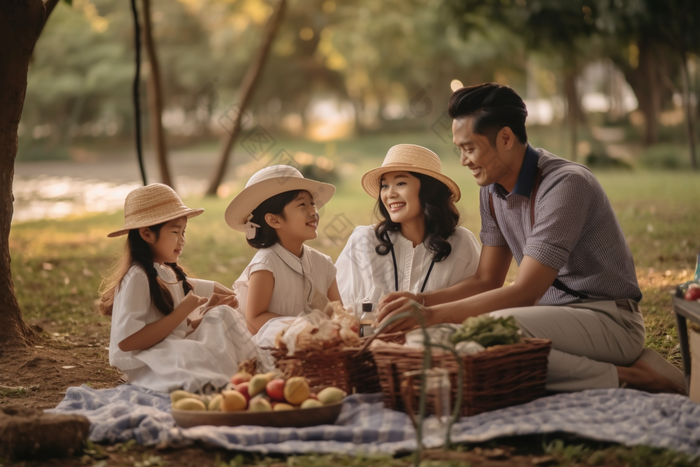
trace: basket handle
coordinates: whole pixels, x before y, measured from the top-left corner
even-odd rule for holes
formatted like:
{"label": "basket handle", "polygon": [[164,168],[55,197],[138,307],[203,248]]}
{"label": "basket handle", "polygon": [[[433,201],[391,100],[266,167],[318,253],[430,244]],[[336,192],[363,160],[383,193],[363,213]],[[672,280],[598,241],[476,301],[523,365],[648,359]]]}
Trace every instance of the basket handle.
{"label": "basket handle", "polygon": [[377,332],[368,337],[360,348],[355,355],[356,356],[360,355],[363,352],[368,348],[375,338],[383,334],[387,336],[397,336],[405,333],[407,331],[400,331],[392,333],[385,333],[385,327],[380,327]]}

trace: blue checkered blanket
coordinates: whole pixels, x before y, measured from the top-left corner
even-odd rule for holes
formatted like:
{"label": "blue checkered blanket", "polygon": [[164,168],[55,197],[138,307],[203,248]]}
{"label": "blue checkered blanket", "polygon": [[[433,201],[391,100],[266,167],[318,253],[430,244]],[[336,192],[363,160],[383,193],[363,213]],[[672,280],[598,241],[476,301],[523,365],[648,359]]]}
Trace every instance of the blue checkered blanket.
{"label": "blue checkered blanket", "polygon": [[[201,441],[232,450],[286,454],[310,452],[377,453],[392,453],[415,450],[416,445],[415,430],[406,414],[383,408],[380,394],[349,396],[344,403],[340,416],[335,424],[304,428],[234,427],[203,426],[184,429],[177,427],[170,413],[169,395],[130,385],[123,385],[116,388],[97,390],[85,386],[68,388],[64,401],[49,412],[81,414],[91,420],[90,441],[115,444],[133,439],[143,445],[185,445]],[[453,426],[452,439],[456,442],[482,442],[499,437],[564,432],[595,440],[620,443],[628,446],[643,445],[672,449],[694,456],[700,455],[700,406],[686,397],[674,395],[653,395],[629,389],[602,389],[550,396],[525,404],[461,419]],[[429,433],[423,440],[427,447],[439,447],[444,440],[439,436]]]}

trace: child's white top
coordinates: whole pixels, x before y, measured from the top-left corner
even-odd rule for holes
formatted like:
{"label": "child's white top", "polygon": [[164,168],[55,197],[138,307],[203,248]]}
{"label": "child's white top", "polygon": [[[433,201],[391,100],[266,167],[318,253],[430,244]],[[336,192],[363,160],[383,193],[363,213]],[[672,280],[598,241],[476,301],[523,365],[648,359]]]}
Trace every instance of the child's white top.
{"label": "child's white top", "polygon": [[[375,234],[374,226],[358,226],[354,230],[336,262],[338,287],[345,306],[352,305],[357,313],[361,312],[361,302],[365,299],[370,299],[375,308],[380,297],[396,290],[394,268],[391,252],[383,256],[376,253],[375,247],[380,244]],[[453,248],[450,255],[440,262],[435,263],[426,284],[424,293],[448,287],[461,281],[475,273],[479,262],[481,248],[474,234],[465,228],[460,226],[447,240]],[[397,266],[399,291],[420,292],[432,261],[432,251],[427,248],[425,244],[419,244],[414,248],[412,242],[398,232],[390,232],[389,237],[393,244]]]}
{"label": "child's white top", "polygon": [[[238,362],[256,355],[256,350],[244,321],[230,306],[215,307],[207,313],[197,329],[193,333],[184,320],[161,342],[148,349],[140,351],[121,351],[117,344],[149,324],[164,317],[152,302],[146,272],[139,266],[133,265],[124,277],[115,294],[109,350],[110,364],[123,371],[128,381],[158,391],[166,391],[175,387],[183,387],[187,390],[196,390],[208,382],[223,386],[236,371]],[[175,308],[184,298],[184,288],[170,267],[154,263],[158,276],[165,284],[172,297]],[[195,294],[210,298],[214,289],[214,281],[188,278]],[[194,318],[200,309],[196,309],[190,316]]]}
{"label": "child's white top", "polygon": [[272,272],[274,279],[274,287],[270,303],[267,311],[286,316],[297,316],[305,310],[305,306],[314,298],[310,285],[321,294],[327,296],[328,290],[335,279],[336,270],[330,257],[304,244],[301,257],[296,256],[278,243],[271,247],[258,250],[233,287],[239,302],[239,311],[245,315],[250,277],[254,272],[264,270]]}

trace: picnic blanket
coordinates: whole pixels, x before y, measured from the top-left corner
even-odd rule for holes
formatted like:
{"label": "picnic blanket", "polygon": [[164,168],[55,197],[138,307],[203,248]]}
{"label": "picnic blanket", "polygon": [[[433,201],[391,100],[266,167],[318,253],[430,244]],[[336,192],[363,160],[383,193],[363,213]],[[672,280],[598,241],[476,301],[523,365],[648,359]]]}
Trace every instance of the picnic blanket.
{"label": "picnic blanket", "polygon": [[[266,454],[272,453],[339,452],[352,454],[391,453],[414,450],[416,446],[415,432],[407,414],[383,408],[380,394],[353,395],[346,398],[340,416],[335,424],[304,428],[234,427],[218,427],[204,426],[185,429],[177,427],[170,413],[169,395],[130,385],[123,385],[115,388],[96,390],[86,386],[68,388],[64,401],[48,412],[82,414],[91,421],[90,440],[94,442],[111,443],[125,442],[132,439],[143,445],[179,446],[201,441],[228,449]],[[628,446],[641,445],[672,449],[693,456],[700,456],[700,406],[684,396],[663,394],[655,395],[629,389],[599,389],[546,397],[521,405],[460,419],[453,427],[452,438],[453,442],[481,442],[500,437],[564,432],[595,440],[620,443]],[[440,436],[429,434],[423,438],[426,447],[440,447],[444,440]]]}

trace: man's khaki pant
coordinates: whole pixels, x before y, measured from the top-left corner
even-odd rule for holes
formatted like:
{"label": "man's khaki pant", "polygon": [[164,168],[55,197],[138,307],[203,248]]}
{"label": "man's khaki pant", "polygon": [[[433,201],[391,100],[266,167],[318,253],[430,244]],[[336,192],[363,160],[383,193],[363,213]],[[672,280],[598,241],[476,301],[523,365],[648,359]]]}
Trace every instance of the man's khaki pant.
{"label": "man's khaki pant", "polygon": [[614,301],[595,301],[564,306],[538,306],[508,309],[492,312],[490,316],[499,317],[513,316],[525,336],[550,339],[552,343],[552,348],[549,358],[546,389],[552,391],[574,391],[587,389],[620,387],[616,366],[629,366],[638,358],[644,348],[645,334],[643,318],[639,311],[631,311],[618,307]]}

